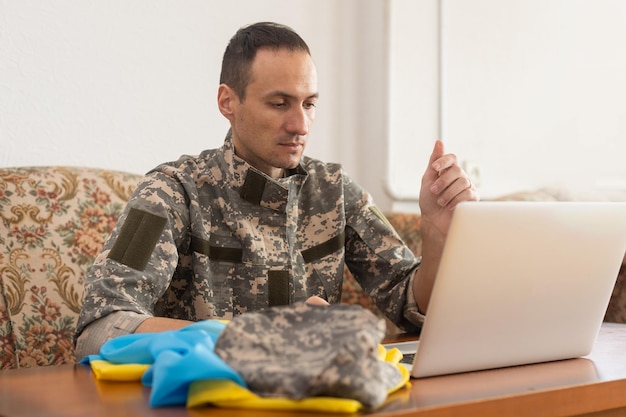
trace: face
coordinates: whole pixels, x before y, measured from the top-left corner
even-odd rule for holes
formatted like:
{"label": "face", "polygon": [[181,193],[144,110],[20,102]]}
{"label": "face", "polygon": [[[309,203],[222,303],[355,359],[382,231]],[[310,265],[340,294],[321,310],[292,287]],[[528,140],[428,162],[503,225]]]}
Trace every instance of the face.
{"label": "face", "polygon": [[229,86],[221,84],[218,93],[218,105],[223,115],[229,119],[232,130],[232,136],[236,154],[250,164],[273,178],[281,177],[286,169],[295,168],[299,163],[307,142],[309,131],[315,118],[315,106],[318,95],[316,70],[311,58],[307,53],[301,51],[275,50],[264,48],[258,51],[251,67],[251,81],[247,86],[245,99],[241,101]]}

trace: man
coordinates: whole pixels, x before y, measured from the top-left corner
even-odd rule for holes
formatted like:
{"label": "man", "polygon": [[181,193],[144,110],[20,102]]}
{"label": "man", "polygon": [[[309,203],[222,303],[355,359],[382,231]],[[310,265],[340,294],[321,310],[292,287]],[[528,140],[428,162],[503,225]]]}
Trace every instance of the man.
{"label": "man", "polygon": [[339,303],[344,262],[390,320],[408,331],[418,331],[426,310],[453,209],[460,201],[477,200],[478,195],[453,154],[445,154],[442,142],[437,142],[422,180],[420,202],[422,217],[423,251],[421,264],[401,241],[374,205],[371,196],[350,179],[338,164],[328,164],[303,156],[318,99],[316,70],[306,43],[290,28],[272,23],[258,23],[238,30],[224,53],[218,97],[219,110],[229,121],[231,127],[222,148],[205,151],[197,156],[183,156],[176,162],[164,164],[151,171],[135,191],[117,225],[87,277],[83,306],[77,326],[77,357],[95,353],[106,340],[125,333],[175,330],[202,319],[225,318],[271,306],[301,301]]}

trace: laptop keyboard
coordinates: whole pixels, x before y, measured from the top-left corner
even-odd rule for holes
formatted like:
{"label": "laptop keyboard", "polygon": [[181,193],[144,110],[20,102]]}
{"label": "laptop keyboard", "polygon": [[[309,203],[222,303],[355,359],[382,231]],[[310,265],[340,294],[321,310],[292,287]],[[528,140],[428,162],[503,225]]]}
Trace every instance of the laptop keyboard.
{"label": "laptop keyboard", "polygon": [[415,353],[406,353],[402,355],[404,356],[400,362],[401,363],[412,365],[415,355]]}

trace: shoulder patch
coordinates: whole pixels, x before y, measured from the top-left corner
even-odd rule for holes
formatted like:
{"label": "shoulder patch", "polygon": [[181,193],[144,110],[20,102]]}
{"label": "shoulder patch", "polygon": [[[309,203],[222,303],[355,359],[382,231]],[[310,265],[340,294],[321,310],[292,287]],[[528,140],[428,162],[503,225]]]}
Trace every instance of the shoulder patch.
{"label": "shoulder patch", "polygon": [[369,210],[377,217],[385,223],[389,228],[395,232],[395,229],[386,217],[380,210],[378,207],[374,206],[369,206]]}
{"label": "shoulder patch", "polygon": [[134,208],[131,208],[116,240],[108,256],[111,259],[121,263],[129,267],[140,271],[144,270],[157,243],[165,226],[167,219],[152,213]]}

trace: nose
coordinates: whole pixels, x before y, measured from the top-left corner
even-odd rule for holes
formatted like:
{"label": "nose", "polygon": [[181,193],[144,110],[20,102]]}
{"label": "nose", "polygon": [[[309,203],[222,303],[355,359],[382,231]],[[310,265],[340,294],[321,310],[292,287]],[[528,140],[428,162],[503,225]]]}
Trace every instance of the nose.
{"label": "nose", "polygon": [[296,134],[302,136],[308,135],[312,120],[307,111],[307,110],[301,107],[296,107],[294,106],[288,114],[288,116],[285,125],[286,130],[291,134]]}

